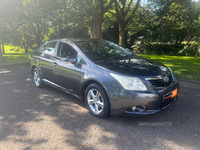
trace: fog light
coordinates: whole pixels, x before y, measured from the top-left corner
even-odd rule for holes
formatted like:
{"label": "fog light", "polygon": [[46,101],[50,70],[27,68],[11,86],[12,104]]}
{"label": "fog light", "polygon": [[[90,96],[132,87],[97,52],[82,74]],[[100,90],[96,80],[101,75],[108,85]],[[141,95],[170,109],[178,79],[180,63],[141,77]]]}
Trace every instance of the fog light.
{"label": "fog light", "polygon": [[132,107],[132,111],[134,111],[138,108],[135,106],[134,106]]}

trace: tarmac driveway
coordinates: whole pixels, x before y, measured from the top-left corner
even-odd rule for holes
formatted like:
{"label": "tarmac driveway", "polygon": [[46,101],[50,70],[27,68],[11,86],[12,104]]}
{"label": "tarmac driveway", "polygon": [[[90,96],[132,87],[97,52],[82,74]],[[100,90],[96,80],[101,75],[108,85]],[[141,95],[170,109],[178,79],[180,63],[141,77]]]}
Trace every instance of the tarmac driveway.
{"label": "tarmac driveway", "polygon": [[105,119],[99,119],[91,115],[89,112],[77,98],[52,88],[48,86],[42,89],[37,89],[33,83],[28,65],[16,66],[1,68],[0,71],[0,150],[16,149],[33,150],[37,149],[46,150],[66,150],[70,149],[83,150],[81,149],[90,150],[110,150],[120,149],[125,150],[136,149],[134,150],[155,149],[178,149],[183,150],[187,149],[198,150],[200,149],[200,82],[186,81],[180,81],[180,89],[179,100],[167,109],[157,114],[149,116],[133,118],[115,117],[109,117]]}

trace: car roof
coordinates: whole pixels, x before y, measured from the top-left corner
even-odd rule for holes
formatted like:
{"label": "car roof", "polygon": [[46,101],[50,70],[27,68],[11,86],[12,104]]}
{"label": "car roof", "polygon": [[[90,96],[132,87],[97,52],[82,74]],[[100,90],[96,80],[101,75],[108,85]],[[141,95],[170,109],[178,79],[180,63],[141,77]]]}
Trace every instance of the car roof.
{"label": "car roof", "polygon": [[[76,37],[78,38],[62,38],[54,39],[47,41],[47,42],[56,41],[64,41],[75,42],[88,41],[97,41],[101,40],[102,41],[106,41],[102,39],[85,38],[80,38]],[[46,42],[45,42],[45,43],[46,43]]]}

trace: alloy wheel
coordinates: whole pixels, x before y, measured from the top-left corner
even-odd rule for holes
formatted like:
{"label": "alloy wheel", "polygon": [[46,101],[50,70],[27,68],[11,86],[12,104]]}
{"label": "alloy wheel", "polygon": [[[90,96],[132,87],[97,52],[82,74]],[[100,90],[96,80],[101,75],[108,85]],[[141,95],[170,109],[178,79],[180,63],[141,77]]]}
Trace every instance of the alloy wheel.
{"label": "alloy wheel", "polygon": [[34,69],[33,76],[35,85],[38,87],[40,86],[41,82],[39,71],[38,69]]}
{"label": "alloy wheel", "polygon": [[96,89],[90,89],[87,94],[87,101],[88,105],[93,113],[97,115],[101,113],[103,111],[104,107],[104,101],[103,97],[100,92]]}

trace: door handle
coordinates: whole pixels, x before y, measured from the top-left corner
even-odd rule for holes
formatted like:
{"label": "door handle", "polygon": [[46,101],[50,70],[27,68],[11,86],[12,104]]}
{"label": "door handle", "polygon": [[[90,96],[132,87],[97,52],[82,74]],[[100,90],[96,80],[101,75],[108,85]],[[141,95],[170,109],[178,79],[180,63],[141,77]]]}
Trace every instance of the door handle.
{"label": "door handle", "polygon": [[54,62],[53,64],[53,68],[54,66],[55,68],[59,65],[58,64]]}

